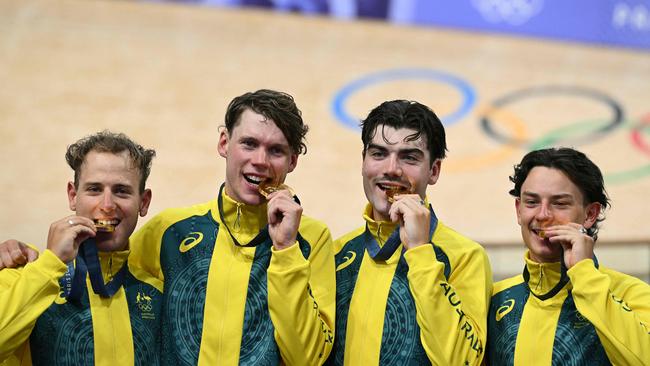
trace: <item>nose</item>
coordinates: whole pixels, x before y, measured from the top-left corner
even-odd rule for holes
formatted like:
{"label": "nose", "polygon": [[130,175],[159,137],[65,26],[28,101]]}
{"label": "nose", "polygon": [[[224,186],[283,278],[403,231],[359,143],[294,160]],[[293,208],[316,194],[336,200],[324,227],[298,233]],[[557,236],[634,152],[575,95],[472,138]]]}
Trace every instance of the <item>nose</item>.
{"label": "nose", "polygon": [[540,204],[539,209],[536,214],[536,220],[542,222],[547,221],[551,219],[552,217],[552,213],[550,209],[550,207],[548,203],[544,203]]}
{"label": "nose", "polygon": [[109,213],[114,211],[116,207],[116,206],[113,195],[111,191],[105,191],[103,195],[100,208],[103,212]]}
{"label": "nose", "polygon": [[397,157],[393,155],[391,155],[387,160],[387,169],[386,174],[392,176],[398,176],[398,177],[402,175],[402,169],[399,161]]}
{"label": "nose", "polygon": [[260,148],[254,153],[253,152],[252,163],[255,165],[268,165],[268,155],[265,150]]}

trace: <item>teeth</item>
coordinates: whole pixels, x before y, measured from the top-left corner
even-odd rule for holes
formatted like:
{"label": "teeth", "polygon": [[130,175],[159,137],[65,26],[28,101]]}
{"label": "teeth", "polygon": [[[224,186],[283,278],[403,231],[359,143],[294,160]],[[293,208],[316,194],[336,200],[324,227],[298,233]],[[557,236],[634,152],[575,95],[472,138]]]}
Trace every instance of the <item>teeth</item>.
{"label": "teeth", "polygon": [[249,182],[253,183],[258,184],[264,180],[265,179],[257,176],[248,175],[244,175],[244,176]]}

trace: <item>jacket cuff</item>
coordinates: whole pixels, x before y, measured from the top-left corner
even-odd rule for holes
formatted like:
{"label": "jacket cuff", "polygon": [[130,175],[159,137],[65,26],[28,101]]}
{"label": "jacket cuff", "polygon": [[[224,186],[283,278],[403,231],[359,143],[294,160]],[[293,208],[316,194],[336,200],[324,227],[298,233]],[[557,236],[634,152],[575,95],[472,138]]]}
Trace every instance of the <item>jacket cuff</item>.
{"label": "jacket cuff", "polygon": [[278,250],[273,247],[271,249],[272,254],[270,264],[270,269],[275,268],[277,272],[289,269],[289,268],[298,266],[307,262],[303,255],[299,245],[297,241],[289,247],[279,250]]}
{"label": "jacket cuff", "polygon": [[577,263],[571,268],[567,272],[571,281],[574,285],[582,279],[586,279],[597,270],[594,263],[593,259],[583,259]]}
{"label": "jacket cuff", "polygon": [[404,256],[410,268],[411,267],[426,266],[436,262],[437,261],[433,247],[431,244],[425,244],[414,248],[410,249],[405,252]]}
{"label": "jacket cuff", "polygon": [[57,279],[61,277],[67,272],[68,266],[57,257],[53,252],[48,249],[44,250],[37,260],[27,265],[33,265],[35,269],[44,274],[50,278],[55,278]]}

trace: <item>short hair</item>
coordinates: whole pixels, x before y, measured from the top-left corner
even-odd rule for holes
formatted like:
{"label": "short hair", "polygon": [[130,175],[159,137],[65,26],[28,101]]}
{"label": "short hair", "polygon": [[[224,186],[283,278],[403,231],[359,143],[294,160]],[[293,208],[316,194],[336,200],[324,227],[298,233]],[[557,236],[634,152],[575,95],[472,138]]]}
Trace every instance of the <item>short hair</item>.
{"label": "short hair", "polygon": [[78,188],[81,167],[88,153],[92,151],[116,154],[127,151],[134,166],[139,170],[140,176],[139,189],[140,193],[144,192],[146,181],[150,173],[151,164],[152,160],[156,153],[154,149],[146,149],[132,140],[123,133],[116,133],[106,130],[87,136],[68,146],[65,157],[68,164],[74,171],[74,185],[77,190]]}
{"label": "short hair", "polygon": [[286,93],[267,89],[261,89],[254,92],[249,92],[235,98],[229,103],[225,116],[225,126],[229,136],[238,123],[242,114],[246,109],[250,109],[255,112],[274,122],[276,126],[280,129],[287,140],[294,154],[302,154],[306,153],[307,149],[304,139],[309,128],[302,119],[301,112],[296,105],[292,96]]}
{"label": "short hair", "polygon": [[521,193],[521,187],[532,169],[539,166],[556,169],[562,171],[578,188],[582,192],[585,207],[589,204],[597,202],[603,207],[600,214],[592,228],[588,229],[589,234],[596,240],[600,221],[601,222],[605,219],[604,210],[610,206],[610,201],[604,186],[604,179],[600,169],[583,153],[574,149],[573,148],[549,148],[532,151],[526,154],[520,163],[514,166],[514,174],[508,178],[514,184],[514,188],[509,191],[509,194],[515,197],[520,197]]}
{"label": "short hair", "polygon": [[[442,123],[435,113],[428,107],[418,102],[406,100],[395,100],[384,102],[370,112],[365,120],[361,121],[363,150],[364,157],[368,146],[377,132],[379,126],[388,126],[397,129],[405,128],[417,131],[406,138],[407,141],[411,141],[416,140],[422,136],[427,146],[432,164],[438,159],[443,159],[446,155],[447,148],[445,131]],[[382,130],[382,138],[388,143],[386,138]]]}

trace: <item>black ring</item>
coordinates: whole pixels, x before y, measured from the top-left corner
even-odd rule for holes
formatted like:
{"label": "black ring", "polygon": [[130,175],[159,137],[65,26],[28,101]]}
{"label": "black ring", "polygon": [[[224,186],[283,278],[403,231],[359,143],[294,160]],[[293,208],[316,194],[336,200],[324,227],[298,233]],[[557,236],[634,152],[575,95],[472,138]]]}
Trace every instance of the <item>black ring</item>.
{"label": "black ring", "polygon": [[[609,96],[599,91],[576,86],[559,86],[549,85],[529,88],[516,91],[499,98],[492,103],[493,108],[501,108],[508,104],[533,96],[551,94],[572,94],[587,97],[596,100],[605,104],[612,110],[612,118],[609,123],[598,129],[593,131],[587,135],[578,138],[555,141],[559,144],[576,145],[583,142],[592,142],[598,138],[602,138],[608,133],[621,125],[624,118],[624,114],[623,109],[619,103]],[[528,144],[532,141],[517,139],[502,134],[493,128],[493,124],[488,117],[489,111],[488,112],[482,116],[480,121],[482,130],[490,137],[501,143],[517,146],[523,146]]]}

